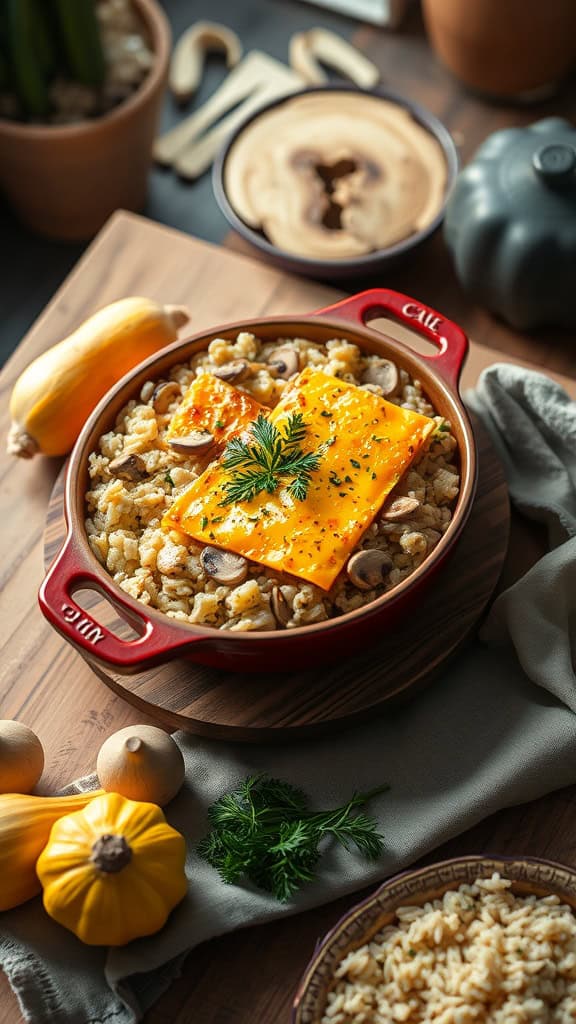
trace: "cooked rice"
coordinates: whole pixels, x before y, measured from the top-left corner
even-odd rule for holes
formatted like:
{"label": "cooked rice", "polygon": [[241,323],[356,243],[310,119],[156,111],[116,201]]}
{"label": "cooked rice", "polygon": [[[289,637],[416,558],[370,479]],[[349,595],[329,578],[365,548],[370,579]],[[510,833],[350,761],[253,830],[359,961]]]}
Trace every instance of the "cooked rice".
{"label": "cooked rice", "polygon": [[370,942],[345,956],[335,973],[339,980],[329,995],[320,1024],[391,1024],[395,1022],[449,1024],[575,1024],[576,1018],[576,915],[555,894],[544,897],[515,895],[510,891],[511,882],[495,873],[490,879],[478,879],[421,906],[407,906],[397,909],[395,923],[382,929]]}
{"label": "cooked rice", "polygon": [[[375,518],[355,550],[378,547],[388,553],[394,565],[385,583],[373,590],[360,592],[342,572],[328,593],[291,575],[282,575],[251,561],[247,580],[239,586],[225,586],[205,575],[199,558],[203,546],[178,530],[163,531],[160,520],[168,507],[205,468],[200,458],[174,453],[162,440],[181,397],[176,397],[165,413],[157,414],[149,403],[155,382],[145,382],[139,399],[130,400],[119,414],[113,429],[100,437],[98,449],[89,456],[90,489],[86,496],[87,510],[86,529],[93,552],[118,585],[132,597],[180,621],[234,631],[279,629],[270,604],[273,588],[279,585],[290,614],[286,629],[326,620],[364,605],[395,586],[416,569],[437,544],[451,521],[451,509],[459,490],[456,441],[447,422],[436,415],[437,428],[420,455],[393,490],[394,498],[403,495],[419,499],[417,511],[398,522]],[[363,354],[356,345],[337,338],[320,345],[304,339],[278,339],[298,349],[301,368],[310,365],[358,386],[363,373],[378,357]],[[264,342],[244,331],[233,342],[217,338],[188,364],[175,366],[170,375],[184,394],[194,377],[238,358],[264,363],[278,345]],[[263,368],[237,386],[268,407],[276,405],[288,384]],[[418,382],[400,369],[398,391],[387,399],[405,408],[433,417],[435,413]],[[138,454],[146,465],[147,478],[136,483],[115,478],[108,468],[112,459],[127,453]]]}

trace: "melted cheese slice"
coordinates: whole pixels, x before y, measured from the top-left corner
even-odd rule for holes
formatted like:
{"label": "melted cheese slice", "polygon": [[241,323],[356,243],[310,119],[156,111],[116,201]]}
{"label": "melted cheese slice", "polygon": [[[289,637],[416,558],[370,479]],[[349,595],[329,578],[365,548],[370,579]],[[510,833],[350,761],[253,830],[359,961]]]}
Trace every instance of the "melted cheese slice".
{"label": "melted cheese slice", "polygon": [[217,445],[223,445],[249,425],[261,413],[268,414],[269,410],[246,393],[210,374],[202,374],[194,379],[172,417],[165,435],[166,439],[185,436],[196,430],[210,432],[214,438]]}
{"label": "melted cheese slice", "polygon": [[263,492],[253,500],[227,505],[224,486],[234,474],[216,461],[177,499],[165,515],[163,525],[167,528],[175,527],[202,542],[230,550],[280,572],[292,574],[328,590],[386,498],[419,451],[435,425],[431,419],[396,406],[371,393],[309,367],[301,373],[268,418],[281,428],[291,412],[301,412],[308,432],[301,446],[304,451],[316,452],[326,445],[319,468],[313,472],[305,501],[293,499],[283,484],[273,495]]}

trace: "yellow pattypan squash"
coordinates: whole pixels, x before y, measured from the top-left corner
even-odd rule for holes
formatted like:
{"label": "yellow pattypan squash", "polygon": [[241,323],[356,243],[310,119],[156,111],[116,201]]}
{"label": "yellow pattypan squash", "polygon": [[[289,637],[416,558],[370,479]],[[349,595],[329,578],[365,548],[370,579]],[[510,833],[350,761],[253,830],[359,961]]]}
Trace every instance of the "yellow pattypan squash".
{"label": "yellow pattypan squash", "polygon": [[123,945],[133,939],[157,932],[165,923],[171,911],[184,897],[187,887],[185,872],[185,841],[182,835],[168,825],[160,808],[154,804],[132,801],[114,793],[107,793],[93,800],[82,810],[59,819],[52,828],[49,840],[37,862],[36,870],[43,888],[44,906],[49,915],[89,945]]}

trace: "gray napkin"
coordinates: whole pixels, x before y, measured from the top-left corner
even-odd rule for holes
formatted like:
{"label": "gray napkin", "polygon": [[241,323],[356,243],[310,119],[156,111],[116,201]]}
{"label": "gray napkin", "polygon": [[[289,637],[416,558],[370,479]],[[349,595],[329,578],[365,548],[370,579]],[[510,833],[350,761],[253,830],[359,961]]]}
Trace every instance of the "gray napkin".
{"label": "gray napkin", "polygon": [[[87,948],[43,913],[39,898],[0,917],[0,959],[28,1020],[53,1024],[128,1024],[138,1019],[180,971],[186,952],[201,942],[221,933],[305,910],[381,880],[498,809],[525,801],[576,781],[576,692],[572,646],[576,641],[576,403],[546,377],[504,364],[487,369],[468,400],[489,428],[506,467],[512,498],[524,512],[547,522],[553,549],[519,582],[496,601],[479,640],[474,641],[426,692],[380,719],[331,737],[281,746],[228,744],[177,734],[187,767],[187,784],[167,810],[168,821],[187,835],[189,892],[160,934],[113,950]],[[376,865],[331,847],[323,858],[318,880],[285,907],[250,886],[227,886],[193,851],[206,829],[206,807],[246,775],[261,769],[303,787],[317,807],[327,808],[347,798],[353,789],[369,789],[385,781],[392,788],[369,806],[385,838],[385,854]]]}

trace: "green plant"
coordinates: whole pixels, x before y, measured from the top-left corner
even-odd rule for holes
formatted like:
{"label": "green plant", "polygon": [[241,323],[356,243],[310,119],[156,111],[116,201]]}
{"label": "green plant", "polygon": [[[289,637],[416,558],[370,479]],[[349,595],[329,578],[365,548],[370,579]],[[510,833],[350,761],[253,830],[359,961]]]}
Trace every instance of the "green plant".
{"label": "green plant", "polygon": [[319,847],[323,840],[333,839],[347,849],[352,845],[368,860],[377,860],[383,851],[383,841],[372,818],[356,810],[377,795],[386,791],[389,786],[381,786],[367,793],[355,793],[346,804],[333,810],[316,812],[309,809],[307,795],[301,790],[284,781],[264,775],[249,776],[236,790],[222,796],[209,810],[208,814],[212,829],[199,845],[198,853],[218,870],[223,880],[228,883],[237,883],[244,877],[282,902],[288,901],[301,886],[313,880],[321,854]]}
{"label": "green plant", "polygon": [[0,0],[0,88],[10,91],[17,97],[22,115],[30,119],[45,118],[51,110],[50,86],[55,77],[63,77],[97,89],[103,84],[105,73],[105,62],[96,10],[95,0]]}
{"label": "green plant", "polygon": [[300,446],[306,435],[306,425],[301,414],[297,412],[290,415],[283,430],[279,429],[261,413],[250,427],[251,443],[239,438],[233,438],[227,445],[222,460],[223,468],[233,471],[231,479],[225,484],[226,498],[221,504],[226,505],[234,502],[251,500],[263,491],[273,495],[284,477],[292,478],[287,490],[297,501],[305,500],[311,479],[311,473],[318,469],[325,450],[324,445],[315,453],[305,453]]}

